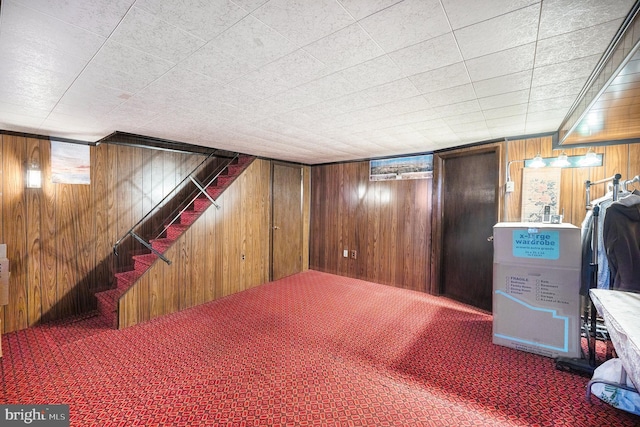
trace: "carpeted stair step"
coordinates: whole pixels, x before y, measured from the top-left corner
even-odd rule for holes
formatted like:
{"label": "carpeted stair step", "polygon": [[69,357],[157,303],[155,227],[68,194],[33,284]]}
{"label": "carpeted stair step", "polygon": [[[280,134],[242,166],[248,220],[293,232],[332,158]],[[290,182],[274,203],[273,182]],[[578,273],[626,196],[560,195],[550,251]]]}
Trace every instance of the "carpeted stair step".
{"label": "carpeted stair step", "polygon": [[202,212],[206,210],[211,204],[211,202],[206,196],[202,195],[199,196],[199,197],[195,199],[193,203],[194,211]]}
{"label": "carpeted stair step", "polygon": [[164,253],[171,245],[171,244],[175,241],[170,239],[164,238],[160,238],[158,239],[154,239],[150,242],[153,248],[157,251],[161,253]]}
{"label": "carpeted stair step", "polygon": [[167,227],[166,234],[166,238],[171,240],[175,240],[191,226],[188,224],[179,223],[175,223]]}
{"label": "carpeted stair step", "polygon": [[227,169],[227,175],[230,176],[237,176],[245,169],[246,165],[247,164],[242,163],[238,163],[238,164],[229,165]]}
{"label": "carpeted stair step", "polygon": [[133,255],[134,265],[134,269],[140,271],[146,271],[155,261],[159,257],[153,253],[147,253],[149,254],[137,255]]}
{"label": "carpeted stair step", "polygon": [[217,177],[217,186],[222,188],[226,188],[236,177],[237,176],[222,175]]}
{"label": "carpeted stair step", "polygon": [[217,200],[218,198],[222,193],[224,189],[216,185],[211,185],[213,186],[208,187],[206,191],[214,200]]}
{"label": "carpeted stair step", "polygon": [[203,213],[197,211],[191,210],[185,210],[180,216],[180,224],[189,226]]}
{"label": "carpeted stair step", "polygon": [[126,290],[134,283],[136,282],[146,269],[141,270],[136,269],[128,271],[117,273],[115,275],[118,289]]}

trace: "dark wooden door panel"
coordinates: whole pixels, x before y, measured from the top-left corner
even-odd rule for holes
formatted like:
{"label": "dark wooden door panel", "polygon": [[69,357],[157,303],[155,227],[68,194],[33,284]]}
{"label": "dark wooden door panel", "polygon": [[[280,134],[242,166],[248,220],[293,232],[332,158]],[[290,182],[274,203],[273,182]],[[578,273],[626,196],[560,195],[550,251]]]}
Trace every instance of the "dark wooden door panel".
{"label": "dark wooden door panel", "polygon": [[444,163],[443,212],[442,294],[488,311],[492,309],[492,277],[493,245],[487,239],[492,233],[492,229],[497,220],[496,213],[496,191],[498,180],[498,168],[496,152],[472,153],[446,159]]}
{"label": "dark wooden door panel", "polygon": [[273,189],[272,256],[272,279],[276,280],[302,271],[302,206],[301,167],[274,164],[273,175]]}

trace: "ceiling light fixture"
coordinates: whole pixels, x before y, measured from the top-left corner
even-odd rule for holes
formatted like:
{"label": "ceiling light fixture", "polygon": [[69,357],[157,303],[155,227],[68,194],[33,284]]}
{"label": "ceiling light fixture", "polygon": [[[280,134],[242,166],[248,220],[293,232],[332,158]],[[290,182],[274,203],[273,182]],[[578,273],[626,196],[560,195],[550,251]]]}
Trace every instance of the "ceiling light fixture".
{"label": "ceiling light fixture", "polygon": [[532,160],[529,164],[528,166],[534,168],[538,168],[545,167],[546,163],[542,158],[540,153],[538,153]]}
{"label": "ceiling light fixture", "polygon": [[568,159],[568,157],[564,149],[554,162],[553,160],[552,165],[554,167],[567,167],[571,165],[571,164]]}
{"label": "ceiling light fixture", "polygon": [[583,159],[580,160],[579,163],[582,166],[593,166],[601,164],[600,160],[598,156],[593,150],[592,148],[589,148]]}

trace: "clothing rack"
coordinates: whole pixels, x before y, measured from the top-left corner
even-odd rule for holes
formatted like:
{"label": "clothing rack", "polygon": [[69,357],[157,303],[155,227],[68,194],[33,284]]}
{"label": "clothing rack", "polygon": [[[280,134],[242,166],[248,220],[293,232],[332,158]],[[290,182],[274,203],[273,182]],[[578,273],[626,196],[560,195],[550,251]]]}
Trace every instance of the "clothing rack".
{"label": "clothing rack", "polygon": [[[597,311],[595,306],[587,295],[587,300],[590,308],[585,308],[585,323],[588,311],[590,321],[587,333],[588,347],[588,359],[581,358],[579,359],[571,358],[558,358],[556,361],[556,368],[562,370],[570,371],[592,376],[596,366],[596,351]],[[592,210],[593,222],[592,243],[592,255],[589,267],[590,271],[590,289],[597,288],[598,274],[598,252],[599,234],[598,219],[600,212],[599,206],[591,206],[590,187],[596,185],[611,182],[613,183],[613,202],[618,199],[621,174],[618,173],[613,176],[596,181],[587,180],[585,183],[586,199],[586,209]]]}
{"label": "clothing rack", "polygon": [[626,189],[628,185],[638,182],[640,182],[640,175],[636,175],[635,177],[629,180],[623,181],[621,185],[624,189]]}

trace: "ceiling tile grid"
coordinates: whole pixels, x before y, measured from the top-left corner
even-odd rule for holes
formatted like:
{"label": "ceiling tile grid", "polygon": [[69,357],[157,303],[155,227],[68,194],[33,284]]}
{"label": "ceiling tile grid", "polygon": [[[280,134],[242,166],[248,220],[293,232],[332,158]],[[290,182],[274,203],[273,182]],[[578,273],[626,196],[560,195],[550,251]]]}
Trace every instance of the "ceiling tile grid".
{"label": "ceiling tile grid", "polygon": [[296,0],[68,0],[60,3],[41,0],[4,0],[0,10],[0,121],[1,129],[96,141],[116,130],[309,164],[425,152],[491,139],[556,131],[634,1],[630,0],[320,0],[312,2]]}

